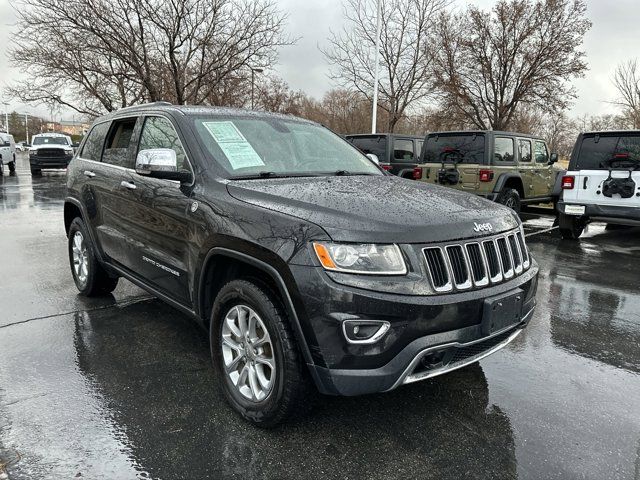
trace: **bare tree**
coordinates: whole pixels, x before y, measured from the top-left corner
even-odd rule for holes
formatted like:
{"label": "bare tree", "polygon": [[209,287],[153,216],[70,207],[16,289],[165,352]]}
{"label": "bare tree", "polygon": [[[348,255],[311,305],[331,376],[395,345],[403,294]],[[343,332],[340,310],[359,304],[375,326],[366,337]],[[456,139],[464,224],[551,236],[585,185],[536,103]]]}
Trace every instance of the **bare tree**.
{"label": "bare tree", "polygon": [[[392,132],[400,119],[410,107],[416,107],[429,96],[432,90],[432,79],[430,72],[432,55],[431,46],[432,32],[437,15],[448,5],[449,0],[381,0],[381,13],[379,106],[388,113],[387,130]],[[372,102],[375,64],[376,20],[376,2],[369,0],[346,0],[344,7],[346,25],[340,33],[333,33],[329,39],[329,47],[322,51],[335,68],[330,75],[343,88],[355,89]]]}
{"label": "bare tree", "polygon": [[630,127],[636,129],[640,129],[640,70],[637,59],[620,64],[616,69],[612,81],[618,92],[619,97],[614,103],[622,107],[624,112],[624,116],[628,121]]}
{"label": "bare tree", "polygon": [[289,86],[287,82],[280,78],[276,77],[267,77],[257,85],[257,100],[256,102],[257,108],[268,111],[294,115],[300,115],[302,108],[302,103],[305,96],[301,91],[293,91]]}
{"label": "bare tree", "polygon": [[268,64],[276,60],[278,47],[292,43],[283,31],[286,16],[280,13],[271,0],[22,0],[17,3],[20,37],[10,51],[10,58],[27,73],[29,80],[13,85],[9,91],[25,102],[46,102],[66,106],[85,114],[94,115],[144,101],[168,100],[173,102],[194,104],[222,102],[221,94],[228,90],[227,85],[244,85],[251,66]]}
{"label": "bare tree", "polygon": [[587,68],[584,58],[584,52],[580,50],[584,35],[591,25],[586,16],[585,0],[499,0],[490,13],[470,4],[465,11],[458,14],[444,13],[437,25],[438,47],[434,64],[434,72],[443,103],[468,119],[477,129],[507,129],[519,108],[536,107],[546,112],[562,110],[575,95],[570,82],[571,78],[583,76]]}
{"label": "bare tree", "polygon": [[[360,92],[343,89],[332,89],[324,95],[320,102],[308,97],[303,98],[300,115],[311,120],[318,122],[341,134],[364,133],[368,132],[370,127],[371,102]],[[385,120],[383,111],[379,113],[379,120]]]}

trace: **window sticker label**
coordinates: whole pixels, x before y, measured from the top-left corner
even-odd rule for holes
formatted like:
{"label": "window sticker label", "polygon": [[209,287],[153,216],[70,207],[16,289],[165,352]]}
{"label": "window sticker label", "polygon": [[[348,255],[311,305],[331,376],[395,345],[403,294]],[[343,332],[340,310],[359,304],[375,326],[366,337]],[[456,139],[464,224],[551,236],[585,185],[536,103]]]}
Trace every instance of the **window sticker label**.
{"label": "window sticker label", "polygon": [[216,122],[202,122],[230,162],[231,166],[234,170],[265,165],[257,153],[237,128],[233,122],[229,121],[220,121]]}

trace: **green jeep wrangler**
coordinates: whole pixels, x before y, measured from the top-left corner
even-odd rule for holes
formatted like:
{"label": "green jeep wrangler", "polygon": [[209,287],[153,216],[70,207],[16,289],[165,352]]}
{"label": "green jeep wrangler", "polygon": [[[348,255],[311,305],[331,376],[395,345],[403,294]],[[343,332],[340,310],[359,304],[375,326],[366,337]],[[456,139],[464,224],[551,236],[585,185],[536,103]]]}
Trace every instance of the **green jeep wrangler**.
{"label": "green jeep wrangler", "polygon": [[495,131],[461,131],[459,132],[434,132],[426,136],[421,156],[421,161],[414,171],[414,179],[426,182],[447,186],[477,194],[505,205],[519,212],[522,204],[531,204],[552,202],[556,203],[561,191],[561,170],[554,165],[558,158],[557,154],[549,153],[545,140],[525,134]]}

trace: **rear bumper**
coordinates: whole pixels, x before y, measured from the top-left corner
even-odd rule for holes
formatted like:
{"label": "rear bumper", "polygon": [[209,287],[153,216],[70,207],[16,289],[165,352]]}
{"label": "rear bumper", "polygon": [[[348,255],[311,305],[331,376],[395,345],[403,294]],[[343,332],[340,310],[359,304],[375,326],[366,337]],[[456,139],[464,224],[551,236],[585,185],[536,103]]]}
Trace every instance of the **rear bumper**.
{"label": "rear bumper", "polygon": [[621,221],[628,220],[630,224],[637,224],[640,220],[640,207],[613,206],[592,204],[585,205],[578,202],[566,202],[561,200],[558,204],[558,211],[561,213],[566,214],[566,205],[581,205],[585,206],[585,214],[582,216],[595,220],[600,220],[605,221],[610,220]]}

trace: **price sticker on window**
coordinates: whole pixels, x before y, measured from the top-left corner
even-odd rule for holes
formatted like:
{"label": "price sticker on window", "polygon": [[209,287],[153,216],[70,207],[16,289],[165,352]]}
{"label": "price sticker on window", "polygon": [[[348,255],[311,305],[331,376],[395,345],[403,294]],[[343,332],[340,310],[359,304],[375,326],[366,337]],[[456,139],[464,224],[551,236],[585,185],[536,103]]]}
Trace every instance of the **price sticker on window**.
{"label": "price sticker on window", "polygon": [[215,122],[202,122],[223,152],[234,170],[245,168],[265,166],[261,158],[232,121],[217,121]]}

